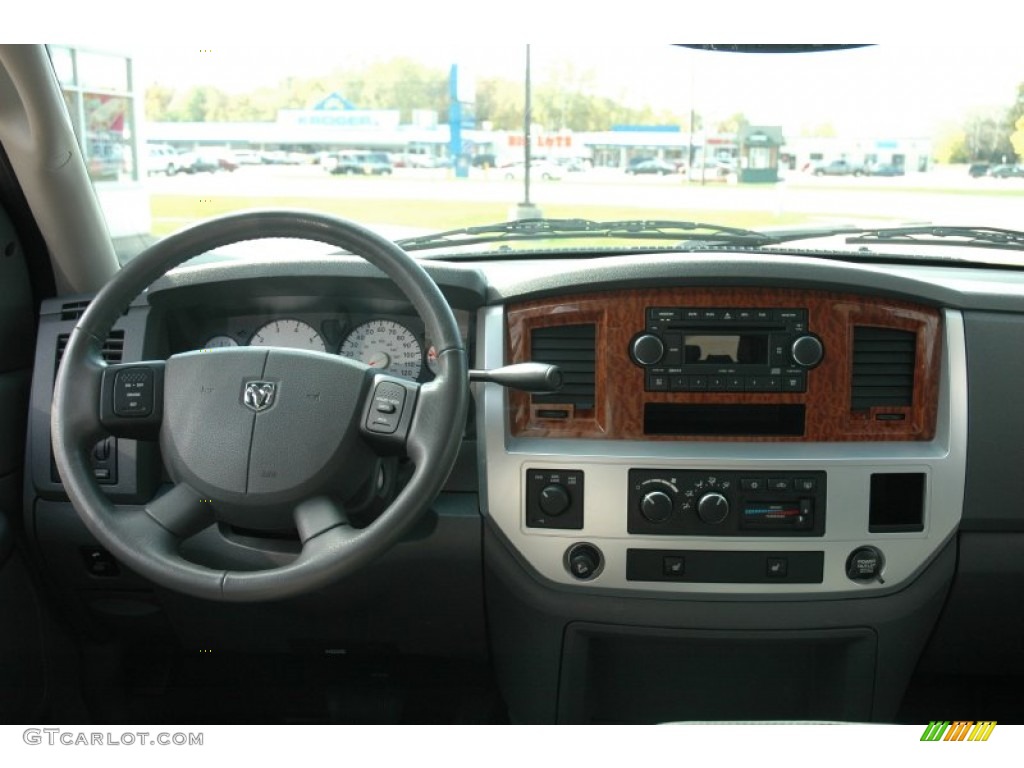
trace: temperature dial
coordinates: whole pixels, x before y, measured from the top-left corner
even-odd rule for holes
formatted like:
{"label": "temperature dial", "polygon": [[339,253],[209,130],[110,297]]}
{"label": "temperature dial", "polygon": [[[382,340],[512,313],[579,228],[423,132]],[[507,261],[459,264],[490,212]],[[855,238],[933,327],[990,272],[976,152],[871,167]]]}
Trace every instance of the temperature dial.
{"label": "temperature dial", "polygon": [[729,501],[723,494],[716,492],[711,492],[702,496],[698,502],[697,513],[701,520],[706,523],[712,525],[717,525],[723,522],[727,517],[730,510]]}
{"label": "temperature dial", "polygon": [[641,502],[641,513],[646,519],[652,523],[660,523],[665,521],[671,516],[674,506],[672,498],[666,493],[662,491],[652,491],[645,494]]}

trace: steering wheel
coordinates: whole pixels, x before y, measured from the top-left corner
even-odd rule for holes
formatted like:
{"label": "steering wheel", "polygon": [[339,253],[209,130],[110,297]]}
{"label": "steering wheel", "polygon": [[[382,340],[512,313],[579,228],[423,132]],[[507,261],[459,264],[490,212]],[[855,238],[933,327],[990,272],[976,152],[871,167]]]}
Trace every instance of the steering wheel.
{"label": "steering wheel", "polygon": [[[428,273],[398,246],[353,222],[316,213],[259,210],[206,221],[161,240],[126,265],[94,299],[71,333],[56,381],[50,428],[56,464],[68,497],[89,530],[122,563],[161,586],[207,599],[241,602],[281,599],[321,588],[363,566],[391,546],[436,497],[456,460],[469,400],[467,353],[450,307]],[[101,356],[101,344],[126,306],[164,273],[194,256],[225,245],[260,238],[294,238],[319,241],[361,256],[385,273],[415,306],[438,350],[436,377],[425,385],[377,372],[362,363],[336,355],[268,347],[242,347],[186,352],[163,360],[107,365]],[[116,509],[94,480],[88,456],[96,442],[106,434],[137,439],[157,439],[173,486],[140,509]],[[188,561],[179,553],[182,541],[214,524],[298,533],[302,551],[288,564],[255,571],[219,570]],[[372,524],[356,529],[346,517],[345,506],[373,477],[379,453],[404,452],[416,467],[406,485]]]}

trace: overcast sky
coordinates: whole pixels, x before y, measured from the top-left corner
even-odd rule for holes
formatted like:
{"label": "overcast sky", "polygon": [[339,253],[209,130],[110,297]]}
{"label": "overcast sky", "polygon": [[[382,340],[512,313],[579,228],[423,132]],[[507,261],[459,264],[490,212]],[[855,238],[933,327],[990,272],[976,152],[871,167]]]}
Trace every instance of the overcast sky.
{"label": "overcast sky", "polygon": [[[639,105],[648,104],[686,114],[692,101],[698,111],[715,121],[740,110],[756,124],[782,125],[789,131],[829,122],[846,135],[929,136],[942,121],[957,120],[967,111],[979,107],[1005,108],[1013,102],[1017,84],[1024,81],[1024,47],[994,44],[953,49],[948,44],[928,46],[880,45],[872,48],[821,53],[758,55],[701,51],[658,44],[620,48],[607,45],[575,46],[538,43],[530,46],[535,82],[542,82],[550,68],[570,59],[578,71],[593,71],[601,93]],[[355,45],[319,47],[211,45],[207,48],[150,46],[136,50],[143,80],[172,84],[212,83],[236,91],[279,82],[283,77],[325,74],[332,70],[404,54],[444,70],[454,62],[478,78],[492,76],[522,79],[526,51],[524,45],[420,45],[405,43],[392,49],[380,43],[368,48]]]}

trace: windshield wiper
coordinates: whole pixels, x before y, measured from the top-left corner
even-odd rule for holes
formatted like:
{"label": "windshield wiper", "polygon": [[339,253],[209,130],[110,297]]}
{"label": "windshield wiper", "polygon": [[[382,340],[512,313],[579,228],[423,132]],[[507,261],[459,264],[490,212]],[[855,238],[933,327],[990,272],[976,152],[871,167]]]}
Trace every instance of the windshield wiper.
{"label": "windshield wiper", "polygon": [[781,242],[772,236],[752,230],[691,221],[657,220],[628,220],[601,222],[584,219],[553,219],[542,218],[509,221],[495,224],[466,227],[423,236],[407,238],[396,241],[399,246],[408,251],[432,249],[448,246],[462,246],[542,239],[546,240],[580,238],[667,239],[678,241],[696,241],[754,246],[773,244]]}
{"label": "windshield wiper", "polygon": [[844,241],[849,244],[876,244],[906,243],[947,246],[966,245],[973,247],[1012,250],[1024,250],[1024,232],[1015,230],[990,227],[948,226],[922,224],[893,227],[875,228],[840,227],[813,230],[773,233],[779,242],[815,239],[839,235],[853,235]]}

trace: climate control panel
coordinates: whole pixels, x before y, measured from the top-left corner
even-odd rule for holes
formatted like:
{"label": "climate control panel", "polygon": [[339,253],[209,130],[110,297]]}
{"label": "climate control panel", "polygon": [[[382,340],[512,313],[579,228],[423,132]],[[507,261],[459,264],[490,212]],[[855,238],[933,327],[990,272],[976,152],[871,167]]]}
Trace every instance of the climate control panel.
{"label": "climate control panel", "polygon": [[628,508],[628,533],[650,535],[720,536],[823,536],[825,529],[826,495],[826,472],[764,472],[695,470],[633,469],[629,471]]}

